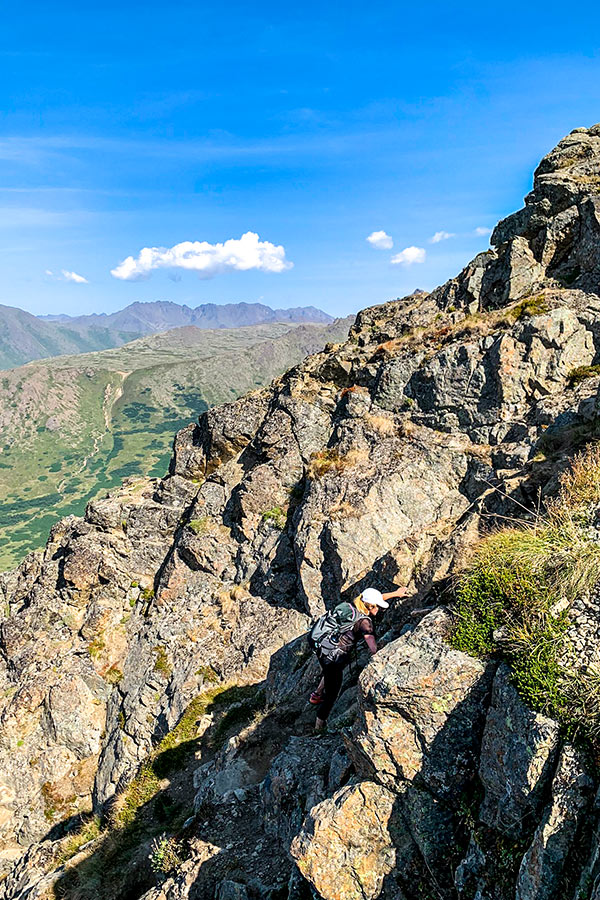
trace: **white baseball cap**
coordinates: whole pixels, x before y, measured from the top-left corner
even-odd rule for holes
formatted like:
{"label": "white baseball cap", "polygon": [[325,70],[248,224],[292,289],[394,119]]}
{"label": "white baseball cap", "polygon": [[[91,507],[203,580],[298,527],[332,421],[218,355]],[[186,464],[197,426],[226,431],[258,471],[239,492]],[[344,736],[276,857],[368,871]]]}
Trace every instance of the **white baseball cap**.
{"label": "white baseball cap", "polygon": [[379,590],[372,588],[368,588],[361,593],[361,600],[366,604],[376,606],[384,609],[389,607],[389,603],[384,600],[382,594]]}

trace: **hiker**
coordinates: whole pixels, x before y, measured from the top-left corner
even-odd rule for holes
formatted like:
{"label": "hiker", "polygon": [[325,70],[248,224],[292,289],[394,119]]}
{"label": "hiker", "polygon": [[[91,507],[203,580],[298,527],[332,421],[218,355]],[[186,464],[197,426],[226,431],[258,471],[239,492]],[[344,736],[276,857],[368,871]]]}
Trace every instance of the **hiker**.
{"label": "hiker", "polygon": [[389,599],[406,596],[406,588],[400,588],[395,591],[383,594],[377,589],[367,588],[354,603],[342,603],[320,617],[315,623],[309,633],[309,642],[316,653],[323,672],[321,680],[316,690],[310,695],[309,702],[320,707],[315,725],[315,732],[322,732],[325,728],[325,724],[341,688],[344,668],[350,660],[351,653],[362,636],[372,656],[376,653],[377,649],[372,620],[380,609],[389,608]]}

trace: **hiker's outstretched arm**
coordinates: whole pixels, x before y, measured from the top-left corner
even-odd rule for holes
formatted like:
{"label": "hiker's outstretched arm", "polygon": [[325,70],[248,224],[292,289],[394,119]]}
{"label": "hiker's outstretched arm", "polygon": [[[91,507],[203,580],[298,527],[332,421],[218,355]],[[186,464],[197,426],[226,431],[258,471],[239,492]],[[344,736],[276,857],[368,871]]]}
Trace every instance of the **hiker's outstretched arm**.
{"label": "hiker's outstretched arm", "polygon": [[403,597],[407,595],[408,591],[406,587],[402,587],[392,592],[382,594],[383,599],[387,602],[390,599],[398,597]]}
{"label": "hiker's outstretched arm", "polygon": [[363,636],[366,644],[371,655],[376,654],[378,649],[375,637],[372,633],[365,633]]}

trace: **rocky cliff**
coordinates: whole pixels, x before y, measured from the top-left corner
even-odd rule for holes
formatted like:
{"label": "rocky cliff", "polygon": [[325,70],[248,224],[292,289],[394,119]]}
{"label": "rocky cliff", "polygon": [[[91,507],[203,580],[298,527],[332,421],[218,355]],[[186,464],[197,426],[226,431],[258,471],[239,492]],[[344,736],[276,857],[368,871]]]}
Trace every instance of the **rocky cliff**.
{"label": "rocky cliff", "polygon": [[[524,208],[496,226],[490,250],[437,290],[362,311],[344,344],[330,345],[264,389],[210,411],[176,436],[169,476],[159,481],[134,481],[53,528],[47,548],[1,579],[0,696],[0,857],[5,872],[0,898],[142,898],[146,900],[299,900],[316,896],[328,900],[535,900],[600,898],[600,798],[594,725],[598,716],[597,627],[599,464],[592,444],[600,428],[600,125],[570,133],[540,164]],[[326,736],[313,737],[307,698],[318,674],[303,637],[312,616],[369,585],[406,585],[409,597],[387,612],[380,633],[381,650],[359,674],[349,671]],[[494,569],[516,534],[528,537],[500,572]]]}

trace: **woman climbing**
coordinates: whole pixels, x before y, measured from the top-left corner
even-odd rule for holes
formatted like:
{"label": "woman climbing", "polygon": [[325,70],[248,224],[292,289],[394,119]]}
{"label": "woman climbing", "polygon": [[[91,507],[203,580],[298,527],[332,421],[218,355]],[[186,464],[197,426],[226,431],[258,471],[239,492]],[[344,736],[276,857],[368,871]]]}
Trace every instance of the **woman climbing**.
{"label": "woman climbing", "polygon": [[377,649],[372,620],[380,609],[389,607],[388,599],[405,596],[407,592],[405,588],[400,588],[393,592],[383,594],[377,589],[367,588],[354,603],[342,603],[320,617],[309,632],[309,642],[316,654],[322,669],[323,675],[317,689],[310,695],[309,702],[320,706],[315,725],[315,732],[322,732],[325,728],[325,724],[341,688],[344,668],[350,660],[351,652],[361,638],[365,640],[370,653],[374,655]]}

